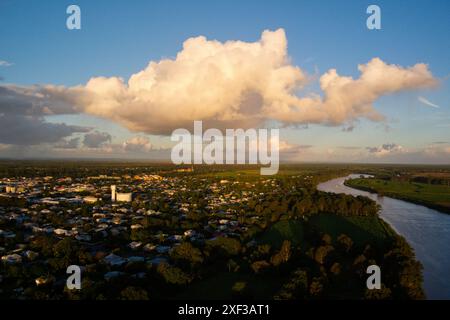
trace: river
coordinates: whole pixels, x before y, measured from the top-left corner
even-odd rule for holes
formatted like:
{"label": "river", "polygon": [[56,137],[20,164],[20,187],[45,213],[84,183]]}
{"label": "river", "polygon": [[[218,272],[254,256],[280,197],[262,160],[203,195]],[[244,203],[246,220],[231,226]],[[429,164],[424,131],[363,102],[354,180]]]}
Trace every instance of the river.
{"label": "river", "polygon": [[380,214],[381,218],[391,225],[396,231],[404,237],[413,248],[419,261],[423,264],[424,284],[425,293],[428,299],[450,299],[450,215],[419,205],[404,201],[378,195],[348,187],[343,184],[345,180],[353,178],[359,178],[361,175],[353,174],[348,176],[330,180],[318,185],[317,189],[324,192],[343,193],[356,196],[359,195],[366,196],[378,202],[382,208]]}

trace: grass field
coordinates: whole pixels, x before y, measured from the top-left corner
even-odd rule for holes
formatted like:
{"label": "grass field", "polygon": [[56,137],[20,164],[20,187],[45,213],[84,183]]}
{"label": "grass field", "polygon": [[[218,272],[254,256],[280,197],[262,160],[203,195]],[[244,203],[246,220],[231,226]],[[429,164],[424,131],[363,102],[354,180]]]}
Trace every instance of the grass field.
{"label": "grass field", "polygon": [[276,223],[272,226],[265,232],[262,235],[258,240],[259,243],[269,244],[275,248],[279,248],[284,240],[289,240],[294,246],[300,245],[303,239],[304,235],[303,222],[296,220],[284,220]]}
{"label": "grass field", "polygon": [[238,282],[242,282],[246,284],[246,291],[252,298],[259,299],[272,299],[274,294],[279,290],[283,282],[283,278],[271,276],[272,275],[259,275],[244,273],[219,272],[213,276],[195,283],[185,291],[174,297],[176,299],[197,299],[199,298],[209,300],[227,300],[236,297],[233,291],[233,286]]}
{"label": "grass field", "polygon": [[345,234],[351,237],[355,245],[363,245],[369,243],[377,243],[381,244],[386,241],[392,238],[395,234],[392,228],[379,218],[375,216],[365,217],[360,216],[348,217],[344,217],[331,214],[321,214],[310,217],[309,223],[320,231],[329,234],[335,241],[340,234]]}
{"label": "grass field", "polygon": [[289,240],[295,246],[302,245],[304,238],[305,228],[313,228],[321,232],[329,234],[335,241],[339,235],[344,234],[350,236],[356,245],[363,245],[369,243],[382,243],[392,238],[395,234],[394,230],[381,219],[375,216],[371,217],[356,216],[352,217],[345,217],[332,214],[320,214],[309,217],[308,223],[299,220],[279,221],[261,235],[258,239],[259,243],[269,244],[274,248],[279,248],[284,240]]}
{"label": "grass field", "polygon": [[346,184],[351,187],[368,191],[391,197],[405,200],[431,207],[441,211],[450,212],[450,187],[445,185],[435,185],[420,183],[414,183],[382,180],[378,179],[354,179],[346,181]]}

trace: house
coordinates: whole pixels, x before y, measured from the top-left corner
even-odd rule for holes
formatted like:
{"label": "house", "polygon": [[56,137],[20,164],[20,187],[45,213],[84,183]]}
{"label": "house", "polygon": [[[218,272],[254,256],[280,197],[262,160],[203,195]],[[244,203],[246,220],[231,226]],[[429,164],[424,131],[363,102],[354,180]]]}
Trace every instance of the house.
{"label": "house", "polygon": [[86,234],[79,234],[75,236],[75,239],[79,241],[83,241],[88,242],[92,240],[90,239],[92,239],[90,235]]}
{"label": "house", "polygon": [[182,235],[172,235],[170,236],[169,236],[168,240],[170,241],[177,242],[182,240]]}
{"label": "house", "polygon": [[132,241],[134,242],[132,242],[128,245],[132,250],[136,250],[142,246],[142,242]]}
{"label": "house", "polygon": [[144,249],[144,251],[150,252],[155,250],[157,246],[150,243],[149,243],[145,245],[143,249]]}
{"label": "house", "polygon": [[116,236],[120,235],[124,230],[124,228],[116,227],[112,228],[110,230],[111,235]]}
{"label": "house", "polygon": [[13,238],[17,235],[13,232],[11,231],[4,231],[0,229],[0,236],[6,238]]}
{"label": "house", "polygon": [[127,262],[135,263],[144,262],[145,260],[145,258],[140,256],[132,256],[127,259],[129,261]]}
{"label": "house", "polygon": [[126,263],[126,259],[111,253],[103,259],[105,263],[109,264],[111,266],[120,266]]}
{"label": "house", "polygon": [[63,236],[69,236],[73,235],[73,232],[71,230],[67,230],[60,228],[58,228],[53,231],[56,235]]}
{"label": "house", "polygon": [[53,276],[49,276],[45,277],[46,276],[42,276],[35,279],[35,281],[36,285],[39,286],[46,285],[50,283],[54,282],[55,278]]}
{"label": "house", "polygon": [[87,196],[83,198],[83,201],[86,203],[96,203],[98,200],[98,198],[91,196]]}
{"label": "house", "polygon": [[133,274],[131,277],[135,279],[145,279],[147,275],[146,272],[138,272],[140,273]]}
{"label": "house", "polygon": [[190,230],[186,230],[184,233],[184,236],[188,237],[192,237],[192,236],[196,235],[196,231],[191,229]]}
{"label": "house", "polygon": [[108,272],[104,275],[104,279],[108,281],[114,278],[120,277],[121,276],[126,274],[124,272],[114,271],[110,271],[112,272]]}
{"label": "house", "polygon": [[151,265],[152,266],[157,266],[162,263],[168,263],[168,259],[164,257],[157,257],[155,258],[154,258],[148,261],[147,263]]}
{"label": "house", "polygon": [[131,229],[134,230],[141,229],[144,227],[140,224],[133,224],[132,226],[131,224]]}
{"label": "house", "polygon": [[170,246],[166,246],[160,245],[156,247],[156,251],[161,254],[163,254],[169,252],[169,251],[171,248]]}
{"label": "house", "polygon": [[24,252],[24,256],[29,260],[35,260],[39,255],[39,253],[29,250],[28,250]]}
{"label": "house", "polygon": [[5,255],[7,256],[2,256],[1,260],[5,263],[10,264],[18,264],[22,262],[22,257],[19,255],[15,253],[16,254]]}

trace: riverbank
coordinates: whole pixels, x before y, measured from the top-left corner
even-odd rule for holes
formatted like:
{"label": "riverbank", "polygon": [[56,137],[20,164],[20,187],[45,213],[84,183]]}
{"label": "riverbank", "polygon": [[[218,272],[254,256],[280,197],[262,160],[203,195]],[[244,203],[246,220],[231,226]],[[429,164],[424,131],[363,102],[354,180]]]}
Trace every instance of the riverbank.
{"label": "riverbank", "polygon": [[346,186],[374,194],[376,194],[410,202],[443,212],[443,213],[450,214],[450,186],[430,185],[419,183],[395,182],[376,179],[361,179],[357,178],[346,180],[344,183]]}
{"label": "riverbank", "polygon": [[316,188],[320,191],[335,193],[343,193],[355,196],[365,196],[375,201],[381,206],[380,217],[384,220],[398,233],[403,236],[414,250],[417,258],[423,265],[424,287],[427,299],[450,299],[450,277],[448,273],[448,269],[450,265],[450,253],[448,249],[448,243],[450,243],[450,215],[416,204],[360,190],[345,185],[345,180],[359,178],[359,175],[350,175],[345,177],[330,180],[319,184]]}

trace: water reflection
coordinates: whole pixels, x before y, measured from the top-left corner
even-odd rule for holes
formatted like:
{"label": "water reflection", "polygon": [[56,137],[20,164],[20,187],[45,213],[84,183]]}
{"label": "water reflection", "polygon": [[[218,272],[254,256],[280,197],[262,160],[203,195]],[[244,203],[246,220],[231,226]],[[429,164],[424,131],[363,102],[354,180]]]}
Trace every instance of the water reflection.
{"label": "water reflection", "polygon": [[408,242],[414,249],[417,257],[422,263],[424,267],[424,286],[426,294],[429,299],[450,299],[450,215],[418,205],[404,201],[381,196],[367,192],[351,188],[344,185],[344,181],[351,178],[357,178],[361,176],[356,174],[328,181],[318,185],[318,190],[328,192],[339,193],[343,193],[356,196],[359,195],[366,196],[378,202],[382,208],[380,216],[387,222],[400,234],[406,238]]}

